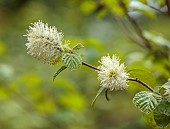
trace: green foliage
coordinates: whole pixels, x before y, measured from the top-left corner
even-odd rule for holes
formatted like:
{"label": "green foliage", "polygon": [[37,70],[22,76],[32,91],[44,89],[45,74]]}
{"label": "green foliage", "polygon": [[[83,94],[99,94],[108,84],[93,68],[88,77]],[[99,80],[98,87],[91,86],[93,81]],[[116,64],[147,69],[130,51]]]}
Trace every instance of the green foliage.
{"label": "green foliage", "polygon": [[82,60],[81,56],[76,53],[63,53],[62,58],[62,62],[65,66],[71,70],[77,69],[80,68],[81,64],[82,64]]}
{"label": "green foliage", "polygon": [[159,129],[159,128],[156,123],[154,119],[153,112],[152,112],[148,114],[144,113],[142,113],[142,117],[147,124],[154,129]]}
{"label": "green foliage", "polygon": [[[124,8],[123,8],[120,0],[103,0],[103,2],[110,11],[115,14],[119,16],[124,16],[125,14],[126,13]],[[123,3],[124,5],[125,3],[125,8],[129,3],[131,1],[127,0],[124,0]]]}
{"label": "green foliage", "polygon": [[154,117],[156,124],[160,127],[166,127],[170,122],[170,103],[168,101],[164,100],[163,99],[159,105],[158,105],[154,111]]}
{"label": "green foliage", "polygon": [[164,99],[168,101],[169,103],[170,101],[169,94],[168,94],[170,90],[170,80],[169,78],[168,82],[167,82],[163,85],[162,85],[160,89],[160,93],[163,95]]}
{"label": "green foliage", "polygon": [[53,82],[54,80],[58,75],[60,73],[67,68],[66,66],[62,66],[54,75],[53,78]]}
{"label": "green foliage", "polygon": [[76,45],[72,48],[73,51],[77,51],[84,47],[84,46],[80,43]]}
{"label": "green foliage", "polygon": [[162,84],[162,88],[169,89],[170,89],[170,80],[169,78],[168,82],[166,82],[163,86]]}
{"label": "green foliage", "polygon": [[94,10],[95,12],[96,6],[95,2],[90,0],[85,0],[87,1],[82,2],[80,6],[81,11],[86,14],[89,14],[93,12]]}
{"label": "green foliage", "polygon": [[166,38],[159,34],[151,32],[145,31],[143,32],[145,37],[149,40],[154,43],[159,47],[161,46],[162,47],[167,47],[170,51],[170,41],[166,39]]}
{"label": "green foliage", "polygon": [[137,1],[131,1],[130,6],[130,8],[134,9],[132,10],[137,10],[148,16],[152,18],[155,18],[156,16],[154,10],[150,8],[150,7],[145,4],[141,3],[143,2]]}
{"label": "green foliage", "polygon": [[170,122],[170,116],[167,116],[167,115],[154,112],[154,119],[157,125],[161,128],[166,127]]}
{"label": "green foliage", "polygon": [[[31,0],[27,1],[15,0],[10,1],[2,0],[0,3],[0,13],[1,14],[0,26],[0,52],[1,61],[0,68],[0,128],[5,129],[70,129],[82,129],[87,128],[91,129],[100,128],[124,128],[128,129],[137,128],[147,128],[143,122],[137,120],[137,113],[129,103],[131,97],[128,98],[126,93],[119,94],[112,92],[111,97],[117,98],[103,106],[103,102],[101,98],[99,110],[92,111],[88,105],[94,95],[97,81],[95,73],[84,68],[75,72],[75,76],[69,72],[60,76],[57,75],[67,67],[72,70],[80,67],[82,60],[76,52],[83,46],[77,45],[69,50],[74,52],[64,53],[65,57],[62,62],[64,65],[55,73],[54,77],[58,77],[56,81],[52,83],[50,79],[53,72],[56,71],[56,67],[46,65],[38,62],[26,55],[24,43],[26,42],[22,35],[25,33],[25,29],[31,23],[38,20],[42,20],[50,24],[55,26],[66,34],[66,38],[72,37],[87,46],[85,60],[95,65],[101,56],[108,53],[115,53],[122,56],[121,57],[126,63],[136,61],[135,64],[127,65],[127,68],[136,69],[130,71],[131,77],[136,77],[143,81],[154,88],[155,84],[160,85],[170,77],[169,66],[169,58],[170,54],[169,47],[169,16],[164,16],[154,9],[150,9],[149,5],[155,7],[161,11],[165,4],[166,0],[123,0],[125,8],[120,4],[120,0],[68,0],[78,4],[74,5],[62,0],[45,0],[39,1]],[[169,104],[165,99],[155,108],[153,113],[148,114],[144,113],[146,121],[155,129],[159,129],[157,125],[168,129],[169,113]],[[138,33],[126,16],[128,14],[136,20],[140,28],[147,30],[141,32],[151,45],[153,49],[144,48],[140,47],[144,41],[138,34]],[[139,90],[138,86],[140,86],[140,90],[146,90],[142,85],[135,82],[130,82],[131,87],[133,86]],[[128,34],[135,38],[137,37],[137,41],[127,40],[127,35],[121,31],[121,27]],[[162,86],[163,94],[169,86],[168,83]],[[157,102],[155,92],[151,102]],[[111,18],[120,19],[117,24]],[[147,91],[144,102],[149,99]],[[126,57],[130,54],[134,56],[130,59]],[[96,96],[102,92],[100,88]],[[148,69],[144,70],[136,70],[137,68]],[[101,18],[96,20],[96,15]],[[156,18],[154,20],[146,17]],[[135,1],[139,4],[134,5]],[[141,44],[136,43],[139,40]]]}
{"label": "green foliage", "polygon": [[167,115],[168,116],[170,116],[170,102],[166,101],[167,100],[162,100],[160,104],[158,105],[154,111],[154,112]]}
{"label": "green foliage", "polygon": [[[142,2],[142,3],[147,5],[148,3],[149,5],[154,3],[155,5],[160,6],[164,5],[165,3],[165,1],[163,0],[148,0],[150,1],[146,0],[138,0],[136,1]],[[151,6],[153,6],[152,4]]]}
{"label": "green foliage", "polygon": [[133,102],[135,105],[137,107],[143,112],[147,114],[148,114],[154,110],[159,104],[161,102],[162,98],[159,94],[155,93],[153,93],[145,91],[142,91],[138,93],[134,96],[133,101]]}
{"label": "green foliage", "polygon": [[[154,87],[156,83],[156,81],[152,73],[147,69],[143,70],[144,69],[131,69],[133,70],[129,70],[130,76],[131,77],[135,77],[143,81],[149,85],[149,86]],[[141,84],[134,82],[130,82],[130,87],[128,88],[132,89],[136,89],[135,91],[139,90],[138,89],[145,90],[147,89],[142,86],[141,85]]]}
{"label": "green foliage", "polygon": [[94,105],[98,97],[102,92],[105,88],[106,87],[101,87],[98,91],[94,99],[95,100],[93,100],[91,105],[92,105],[93,108],[94,106]]}

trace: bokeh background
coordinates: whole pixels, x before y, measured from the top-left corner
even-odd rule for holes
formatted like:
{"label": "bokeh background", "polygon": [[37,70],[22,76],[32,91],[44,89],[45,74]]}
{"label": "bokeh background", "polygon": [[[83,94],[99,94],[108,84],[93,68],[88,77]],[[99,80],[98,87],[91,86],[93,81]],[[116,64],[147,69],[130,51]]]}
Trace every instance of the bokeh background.
{"label": "bokeh background", "polygon": [[[80,51],[84,55],[83,60],[95,66],[99,65],[98,60],[103,56],[109,54],[117,54],[127,66],[127,70],[136,69],[149,69],[151,73],[148,79],[148,73],[138,74],[139,77],[143,75],[145,81],[154,86],[159,85],[166,82],[170,75],[168,71],[163,68],[161,61],[155,61],[152,56],[147,56],[149,52],[137,45],[129,39],[119,26],[111,15],[101,16],[97,15],[96,12],[92,13],[92,11],[95,7],[87,0],[81,3],[75,0],[0,0],[0,128],[3,129],[133,129],[148,129],[150,128],[142,117],[140,111],[133,105],[132,100],[134,93],[142,89],[137,85],[130,87],[128,91],[109,92],[110,102],[105,100],[104,93],[99,96],[94,109],[91,107],[91,103],[100,87],[100,83],[97,79],[97,73],[92,69],[82,66],[80,70],[72,71],[66,70],[59,75],[53,83],[52,79],[53,75],[60,66],[52,66],[44,63],[28,55],[25,44],[27,42],[24,36],[31,23],[41,20],[49,25],[56,26],[58,30],[63,32],[65,36],[65,40],[69,40],[71,47],[80,42],[86,47]],[[154,18],[149,18],[141,14],[139,15],[134,15],[137,20],[143,29],[157,32],[170,40],[169,26],[170,20],[165,16],[159,15]],[[150,82],[149,78],[156,78],[155,82]]]}

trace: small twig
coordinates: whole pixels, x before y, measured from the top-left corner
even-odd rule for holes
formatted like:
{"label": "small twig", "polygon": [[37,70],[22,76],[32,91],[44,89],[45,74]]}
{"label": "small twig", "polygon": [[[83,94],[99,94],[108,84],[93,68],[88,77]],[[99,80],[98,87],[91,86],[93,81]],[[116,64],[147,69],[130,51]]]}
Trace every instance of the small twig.
{"label": "small twig", "polygon": [[86,66],[95,70],[99,71],[101,70],[96,67],[84,62],[82,62],[82,65]]}
{"label": "small twig", "polygon": [[143,41],[143,43],[145,47],[146,48],[150,50],[152,49],[152,47],[148,40],[149,39],[147,39],[144,37],[142,29],[140,27],[136,21],[136,20],[131,17],[128,13],[128,8],[127,10],[126,6],[122,0],[120,0],[119,3],[122,8],[123,10],[124,8],[124,11],[128,19],[131,23],[134,28]]}
{"label": "small twig", "polygon": [[147,39],[144,37],[142,29],[140,27],[136,21],[137,20],[135,20],[128,14],[127,13],[127,17],[132,24],[136,31],[137,33],[138,31],[138,33],[141,38],[142,39],[143,39],[144,46],[148,49],[151,50],[152,48],[152,47],[149,42],[148,39]]}
{"label": "small twig", "polygon": [[167,16],[167,13],[166,12],[162,12],[161,10],[154,7],[150,5],[146,5],[157,12],[166,16]]}
{"label": "small twig", "polygon": [[131,40],[137,44],[138,45],[142,47],[143,48],[145,48],[143,41],[140,37],[131,31],[129,27],[120,17],[116,16],[113,14],[112,14],[116,21],[125,33],[126,33],[130,40]]}
{"label": "small twig", "polygon": [[153,92],[154,92],[156,91],[149,86],[149,85],[142,81],[137,78],[128,78],[129,81],[134,81],[139,83],[148,89]]}

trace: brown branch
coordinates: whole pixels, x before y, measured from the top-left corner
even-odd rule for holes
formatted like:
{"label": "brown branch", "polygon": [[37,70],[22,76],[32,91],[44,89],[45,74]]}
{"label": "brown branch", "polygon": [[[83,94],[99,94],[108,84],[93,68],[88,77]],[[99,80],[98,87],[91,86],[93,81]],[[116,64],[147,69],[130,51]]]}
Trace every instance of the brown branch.
{"label": "brown branch", "polygon": [[149,7],[159,13],[163,15],[167,16],[167,13],[162,11],[161,10],[154,7],[150,5],[146,5]]}
{"label": "brown branch", "polygon": [[144,46],[148,49],[151,50],[152,48],[152,47],[149,42],[148,39],[147,39],[144,37],[142,29],[140,27],[136,21],[136,19],[135,21],[132,17],[131,18],[129,14],[127,14],[127,17],[132,24],[134,28],[136,31],[137,33],[138,31],[138,33],[141,38],[142,39],[143,39]]}
{"label": "brown branch", "polygon": [[142,81],[137,78],[128,78],[129,81],[134,81],[141,84],[142,85],[148,89],[153,92],[154,92],[156,91],[149,86],[149,85]]}
{"label": "brown branch", "polygon": [[139,36],[143,41],[143,43],[145,47],[146,48],[150,50],[152,49],[152,47],[148,40],[148,39],[145,38],[143,34],[143,32],[141,28],[138,23],[137,23],[135,19],[134,19],[128,14],[128,10],[126,6],[122,0],[120,0],[119,3],[122,8],[124,11],[128,19],[132,25],[134,29],[135,29]]}
{"label": "brown branch", "polygon": [[139,36],[132,32],[128,26],[120,17],[116,16],[113,14],[112,15],[116,21],[122,29],[123,31],[124,29],[124,31],[129,38],[131,40],[137,44],[138,45],[144,48],[145,48],[143,41]]}
{"label": "brown branch", "polygon": [[99,71],[101,70],[96,67],[84,62],[82,62],[82,65],[86,66],[95,70]]}
{"label": "brown branch", "polygon": [[170,0],[166,0],[166,4],[168,9],[168,14],[170,17]]}

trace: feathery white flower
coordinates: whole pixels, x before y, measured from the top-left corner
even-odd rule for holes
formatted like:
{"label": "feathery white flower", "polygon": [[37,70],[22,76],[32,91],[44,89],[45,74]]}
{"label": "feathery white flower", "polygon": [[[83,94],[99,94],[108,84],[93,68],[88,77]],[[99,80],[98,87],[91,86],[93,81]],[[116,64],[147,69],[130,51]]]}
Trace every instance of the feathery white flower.
{"label": "feathery white flower", "polygon": [[166,89],[164,95],[166,99],[170,102],[170,89]]}
{"label": "feathery white flower", "polygon": [[120,61],[114,54],[111,59],[109,55],[107,56],[103,56],[99,62],[100,63],[102,64],[99,67],[98,65],[98,69],[100,69],[100,71],[98,71],[98,80],[100,80],[102,88],[103,87],[105,87],[112,91],[113,90],[118,90],[127,89],[128,85],[127,82],[128,76],[129,74],[125,71],[125,67],[124,64],[120,64]]}
{"label": "feathery white flower", "polygon": [[61,54],[61,53],[63,50],[62,44],[62,40],[64,36],[62,33],[63,32],[58,32],[56,28],[53,26],[54,27],[48,26],[47,22],[46,24],[45,24],[40,21],[39,21],[32,24],[34,26],[30,26],[28,32],[25,36],[27,36],[27,41],[29,42],[24,45],[26,45],[28,50],[28,54],[37,58],[40,59],[44,60],[45,63],[54,64],[60,62]]}

